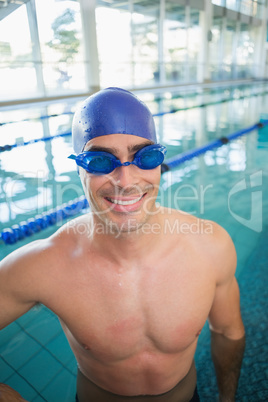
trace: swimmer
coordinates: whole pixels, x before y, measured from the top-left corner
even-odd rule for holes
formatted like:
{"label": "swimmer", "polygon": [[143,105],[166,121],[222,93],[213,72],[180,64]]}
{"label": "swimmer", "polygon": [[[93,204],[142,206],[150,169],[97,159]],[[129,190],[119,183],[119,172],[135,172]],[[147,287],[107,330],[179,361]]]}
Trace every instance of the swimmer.
{"label": "swimmer", "polygon": [[[199,334],[207,319],[210,325],[212,359],[215,366],[220,401],[234,401],[245,344],[245,333],[240,311],[239,290],[235,277],[236,255],[234,245],[225,230],[215,223],[206,221],[210,231],[190,231],[193,226],[198,228],[198,218],[182,212],[161,206],[156,202],[165,147],[157,143],[153,118],[147,106],[131,93],[120,88],[107,88],[89,97],[76,111],[73,123],[73,140],[74,154],[70,156],[78,170],[83,187],[91,208],[90,212],[67,223],[49,238],[35,241],[13,252],[1,262],[0,277],[0,328],[4,328],[38,303],[45,305],[57,315],[78,363],[76,400],[80,402],[117,401],[145,402],[149,401],[180,402],[198,401],[197,376],[194,359]],[[11,401],[20,401],[16,393]],[[216,400],[217,395],[211,395],[211,400]]]}

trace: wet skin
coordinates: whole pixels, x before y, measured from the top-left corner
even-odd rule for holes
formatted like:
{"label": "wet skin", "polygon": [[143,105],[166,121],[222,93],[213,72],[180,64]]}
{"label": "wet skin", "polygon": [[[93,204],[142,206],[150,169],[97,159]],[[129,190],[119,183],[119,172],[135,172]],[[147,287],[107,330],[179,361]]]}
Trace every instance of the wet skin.
{"label": "wet skin", "polygon": [[[199,334],[208,316],[212,329],[236,340],[243,335],[243,326],[240,315],[238,286],[234,276],[236,257],[232,241],[225,231],[215,223],[207,222],[208,231],[192,231],[199,219],[182,212],[156,206],[155,202],[160,178],[160,167],[146,172],[131,164],[130,166],[118,168],[108,176],[93,176],[80,169],[81,182],[92,206],[93,214],[84,215],[65,225],[50,238],[34,242],[18,250],[3,261],[1,271],[2,288],[0,301],[5,303],[6,309],[0,313],[0,320],[2,328],[27,311],[39,301],[57,314],[76,358],[83,378],[78,384],[78,394],[81,402],[85,402],[92,391],[92,383],[103,390],[124,396],[160,395],[169,391],[181,382],[175,397],[177,402],[191,400],[196,383],[196,376],[193,361]],[[123,162],[131,159],[139,146],[144,145],[144,139],[128,135],[124,136],[115,134],[105,138],[99,137],[89,142],[86,147],[108,147]],[[184,226],[184,230],[178,230],[177,222]]]}

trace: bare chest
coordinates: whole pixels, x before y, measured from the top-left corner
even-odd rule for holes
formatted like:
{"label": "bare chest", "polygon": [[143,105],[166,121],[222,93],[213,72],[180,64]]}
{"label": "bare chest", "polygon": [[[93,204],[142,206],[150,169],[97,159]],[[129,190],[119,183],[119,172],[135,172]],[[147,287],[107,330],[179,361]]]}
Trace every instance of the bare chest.
{"label": "bare chest", "polygon": [[202,273],[198,278],[190,273],[171,271],[166,275],[164,271],[156,272],[152,271],[142,275],[132,272],[127,274],[119,273],[109,276],[96,275],[90,279],[66,281],[63,287],[64,291],[59,294],[53,309],[58,315],[62,321],[63,328],[74,351],[79,353],[80,348],[87,351],[94,357],[104,361],[126,359],[143,351],[157,351],[164,354],[171,353],[176,354],[182,352],[195,342],[207,318],[212,303],[214,292],[213,283]]}

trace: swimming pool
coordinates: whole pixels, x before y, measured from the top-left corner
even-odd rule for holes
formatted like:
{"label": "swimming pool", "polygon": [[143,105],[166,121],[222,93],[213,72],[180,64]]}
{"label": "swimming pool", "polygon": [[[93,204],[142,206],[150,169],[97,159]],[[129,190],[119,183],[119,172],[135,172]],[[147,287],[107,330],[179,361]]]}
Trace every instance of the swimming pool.
{"label": "swimming pool", "polygon": [[[205,154],[186,161],[176,169],[162,175],[158,201],[164,205],[181,209],[205,219],[211,219],[219,223],[230,233],[236,246],[238,257],[237,278],[243,282],[246,291],[252,283],[247,275],[249,265],[255,265],[261,250],[265,249],[268,223],[268,187],[267,183],[268,167],[268,129],[264,128],[252,132]],[[213,139],[223,137],[257,122],[262,117],[267,118],[266,112],[268,104],[268,84],[260,83],[250,86],[213,88],[207,89],[188,88],[182,91],[142,92],[138,95],[144,99],[154,114],[160,142],[168,147],[168,158],[207,143]],[[76,363],[56,317],[44,307],[37,307],[0,332],[0,380],[14,387],[29,401],[72,401],[75,393]],[[17,146],[9,151],[1,152],[1,177],[0,232],[4,229],[71,200],[83,194],[73,161],[66,158],[71,152],[71,137],[67,135],[48,141],[42,141],[24,146]],[[0,146],[28,141],[34,139],[70,132],[72,115],[77,103],[62,102],[1,111]],[[2,258],[18,247],[30,241],[48,236],[58,228],[54,225],[12,245],[0,244],[0,257]],[[258,321],[264,308],[259,297],[254,297],[255,311],[249,297],[244,297],[243,302],[255,315],[255,321],[249,321],[249,326],[262,324],[260,335],[268,328]],[[204,375],[203,361],[208,362],[207,347],[208,332],[206,327],[199,341],[197,363]],[[209,393],[216,388],[212,379],[210,384],[201,383],[200,394],[204,401],[215,400]],[[241,400],[249,401],[266,400],[252,387],[249,400],[244,389],[240,391]],[[255,377],[261,391],[265,393],[265,371],[258,366]],[[251,294],[259,295],[259,287],[265,283],[263,278],[256,289],[251,289]],[[254,349],[258,354],[258,341],[255,349],[247,346],[249,354]],[[242,374],[246,374],[250,367],[244,366]],[[264,371],[260,380],[257,371]],[[193,230],[206,230],[200,226]],[[268,256],[262,258],[267,264]]]}

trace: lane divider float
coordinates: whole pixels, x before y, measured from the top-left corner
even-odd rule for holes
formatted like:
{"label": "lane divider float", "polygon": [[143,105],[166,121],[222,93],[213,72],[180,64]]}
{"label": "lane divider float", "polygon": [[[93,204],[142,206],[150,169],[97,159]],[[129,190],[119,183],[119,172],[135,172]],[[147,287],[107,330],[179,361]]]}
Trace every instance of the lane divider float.
{"label": "lane divider float", "polygon": [[[0,240],[6,244],[13,244],[20,240],[21,240],[45,229],[48,227],[56,224],[67,218],[77,215],[82,212],[82,210],[89,207],[88,202],[85,196],[81,196],[61,206],[38,215],[25,221],[21,222],[3,230],[0,234]],[[200,155],[212,149],[222,146],[239,137],[255,130],[260,129],[268,125],[268,120],[262,119],[259,122],[247,128],[238,131],[228,136],[214,140],[207,144],[198,148],[183,153],[168,159],[166,161],[161,167],[161,173],[164,173],[176,167],[184,162]]]}

